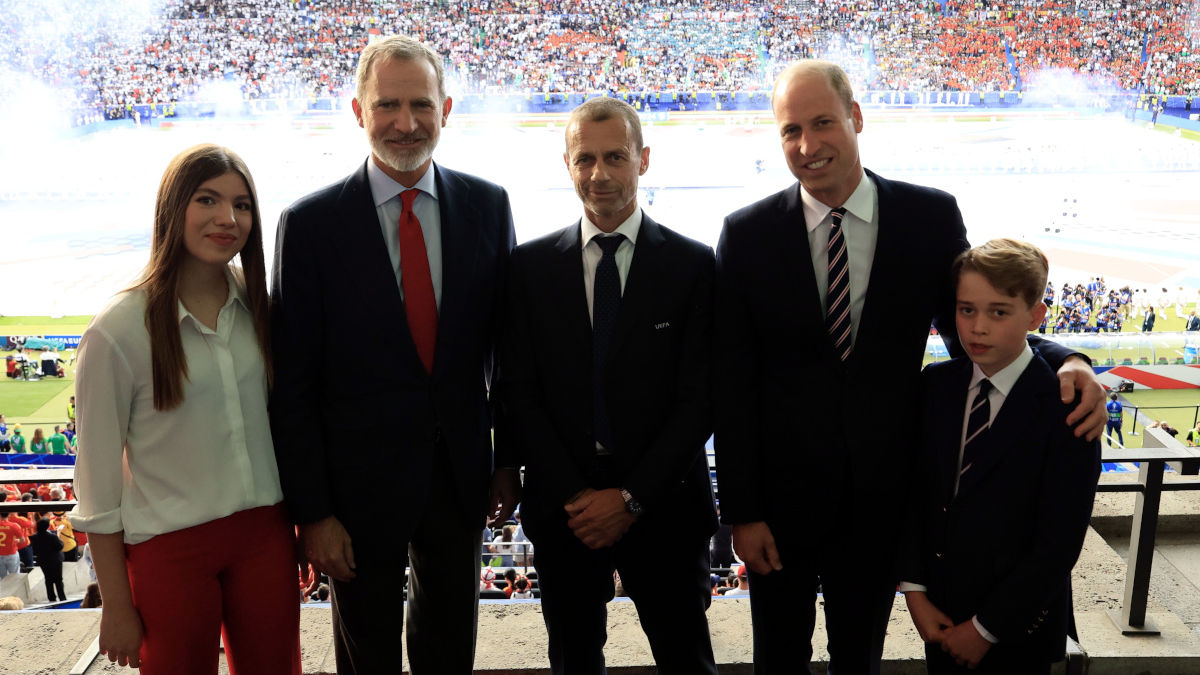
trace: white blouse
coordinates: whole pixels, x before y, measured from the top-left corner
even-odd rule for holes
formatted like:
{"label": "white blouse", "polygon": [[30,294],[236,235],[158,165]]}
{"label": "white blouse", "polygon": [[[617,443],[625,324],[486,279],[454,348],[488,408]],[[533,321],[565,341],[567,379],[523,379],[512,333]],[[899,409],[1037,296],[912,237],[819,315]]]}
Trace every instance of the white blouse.
{"label": "white blouse", "polygon": [[93,320],[80,341],[76,387],[79,448],[74,481],[78,504],[70,516],[75,529],[91,533],[124,533],[124,542],[134,545],[158,535],[215,520],[246,509],[283,501],[268,420],[266,372],[242,284],[229,272],[229,297],[219,312],[216,332],[210,329],[179,304],[180,333],[188,368],[180,406],[162,412],[154,409],[150,338],[145,325],[146,294],[138,289],[120,294]]}

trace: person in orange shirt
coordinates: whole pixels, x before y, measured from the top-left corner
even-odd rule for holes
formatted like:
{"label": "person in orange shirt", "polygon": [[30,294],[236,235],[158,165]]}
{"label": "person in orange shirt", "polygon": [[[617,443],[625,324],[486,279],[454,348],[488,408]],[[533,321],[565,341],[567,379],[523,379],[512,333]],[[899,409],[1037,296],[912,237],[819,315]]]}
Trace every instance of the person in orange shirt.
{"label": "person in orange shirt", "polygon": [[0,514],[0,580],[8,575],[19,572],[20,562],[18,551],[20,547],[28,543],[23,527],[11,520],[11,514]]}
{"label": "person in orange shirt", "polygon": [[9,515],[8,520],[20,526],[25,534],[26,538],[23,543],[19,544],[17,552],[20,560],[20,565],[24,567],[34,567],[34,561],[33,549],[29,547],[30,542],[28,536],[33,534],[36,530],[35,521],[16,513]]}

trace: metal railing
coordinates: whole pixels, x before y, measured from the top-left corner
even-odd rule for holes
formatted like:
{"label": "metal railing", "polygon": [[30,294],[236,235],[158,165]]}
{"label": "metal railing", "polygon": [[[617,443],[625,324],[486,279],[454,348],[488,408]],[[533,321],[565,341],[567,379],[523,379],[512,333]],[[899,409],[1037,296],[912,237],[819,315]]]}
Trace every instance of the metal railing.
{"label": "metal railing", "polygon": [[1196,474],[1200,463],[1200,448],[1187,448],[1161,429],[1146,429],[1142,450],[1121,450],[1106,448],[1102,454],[1102,462],[1139,462],[1137,481],[1099,483],[1098,492],[1135,492],[1136,496],[1129,545],[1125,588],[1120,609],[1110,613],[1110,617],[1124,635],[1158,635],[1159,631],[1146,617],[1153,556],[1162,495],[1163,491],[1185,491],[1200,490],[1200,481],[1164,481],[1165,468],[1169,465],[1181,474]]}

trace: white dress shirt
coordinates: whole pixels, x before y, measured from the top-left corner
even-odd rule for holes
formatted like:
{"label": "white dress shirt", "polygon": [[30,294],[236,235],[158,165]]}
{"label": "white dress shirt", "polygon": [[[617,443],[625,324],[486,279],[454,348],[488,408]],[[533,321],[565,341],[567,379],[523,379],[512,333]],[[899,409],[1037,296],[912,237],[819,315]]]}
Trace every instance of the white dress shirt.
{"label": "white dress shirt", "polygon": [[179,303],[179,328],[189,373],[183,381],[183,402],[172,410],[159,411],[154,408],[150,337],[145,326],[146,294],[138,289],[119,294],[91,323],[80,341],[76,394],[78,402],[79,450],[74,483],[78,504],[70,516],[75,529],[92,533],[124,533],[124,542],[134,545],[158,535],[205,523],[246,509],[277,504],[282,496],[268,419],[266,374],[251,315],[238,279],[228,272],[229,293],[213,332]]}
{"label": "white dress shirt", "polygon": [[[1034,358],[1031,349],[1026,342],[1023,350],[1011,363],[990,377],[984,374],[978,365],[973,364],[973,370],[964,402],[962,428],[960,436],[954,494],[957,494],[969,417],[974,398],[978,395],[981,381],[986,378],[990,380],[992,387],[988,394],[989,412],[989,425],[994,422],[999,411],[1018,379]],[[973,615],[972,623],[982,637],[992,644],[998,643],[998,639],[992,634]],[[923,585],[903,581],[899,586],[899,592],[918,591],[924,592],[928,589]]]}
{"label": "white dress shirt", "polygon": [[377,166],[373,158],[367,158],[367,174],[379,222],[402,298],[401,268],[399,238],[399,219],[403,209],[400,194],[406,190],[415,188],[421,191],[414,200],[413,211],[420,223],[428,260],[437,306],[440,312],[442,296],[442,243],[440,213],[435,177],[436,164],[431,163],[428,169],[414,186],[405,186],[392,179]]}
{"label": "white dress shirt", "polygon": [[[585,291],[590,320],[593,310],[593,301],[596,270],[603,253],[598,243],[593,242],[593,238],[606,236],[606,234],[594,225],[585,213],[581,220],[581,246],[584,274]],[[624,290],[634,252],[636,241],[642,222],[642,210],[638,208],[616,228],[612,234],[623,234],[627,240],[620,244],[615,254],[615,260],[618,271],[622,296]]]}
{"label": "white dress shirt", "polygon": [[[858,186],[842,206],[847,210],[842,221],[843,235],[847,249],[850,311],[852,330],[852,341],[856,339],[872,267],[879,227],[877,190],[875,184],[864,172]],[[821,202],[801,186],[801,198],[813,267],[823,313],[827,310],[826,306],[828,282],[828,244],[832,222],[832,207]]]}

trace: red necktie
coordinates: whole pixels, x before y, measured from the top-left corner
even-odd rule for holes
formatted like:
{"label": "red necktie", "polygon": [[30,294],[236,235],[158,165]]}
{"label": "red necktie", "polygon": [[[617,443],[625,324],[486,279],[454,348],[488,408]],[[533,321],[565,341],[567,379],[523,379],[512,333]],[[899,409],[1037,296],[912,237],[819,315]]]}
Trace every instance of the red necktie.
{"label": "red necktie", "polygon": [[425,243],[420,223],[412,208],[415,198],[421,192],[415,188],[401,192],[402,211],[399,221],[399,243],[401,263],[401,277],[408,325],[419,355],[427,372],[432,374],[437,334],[437,306]]}

